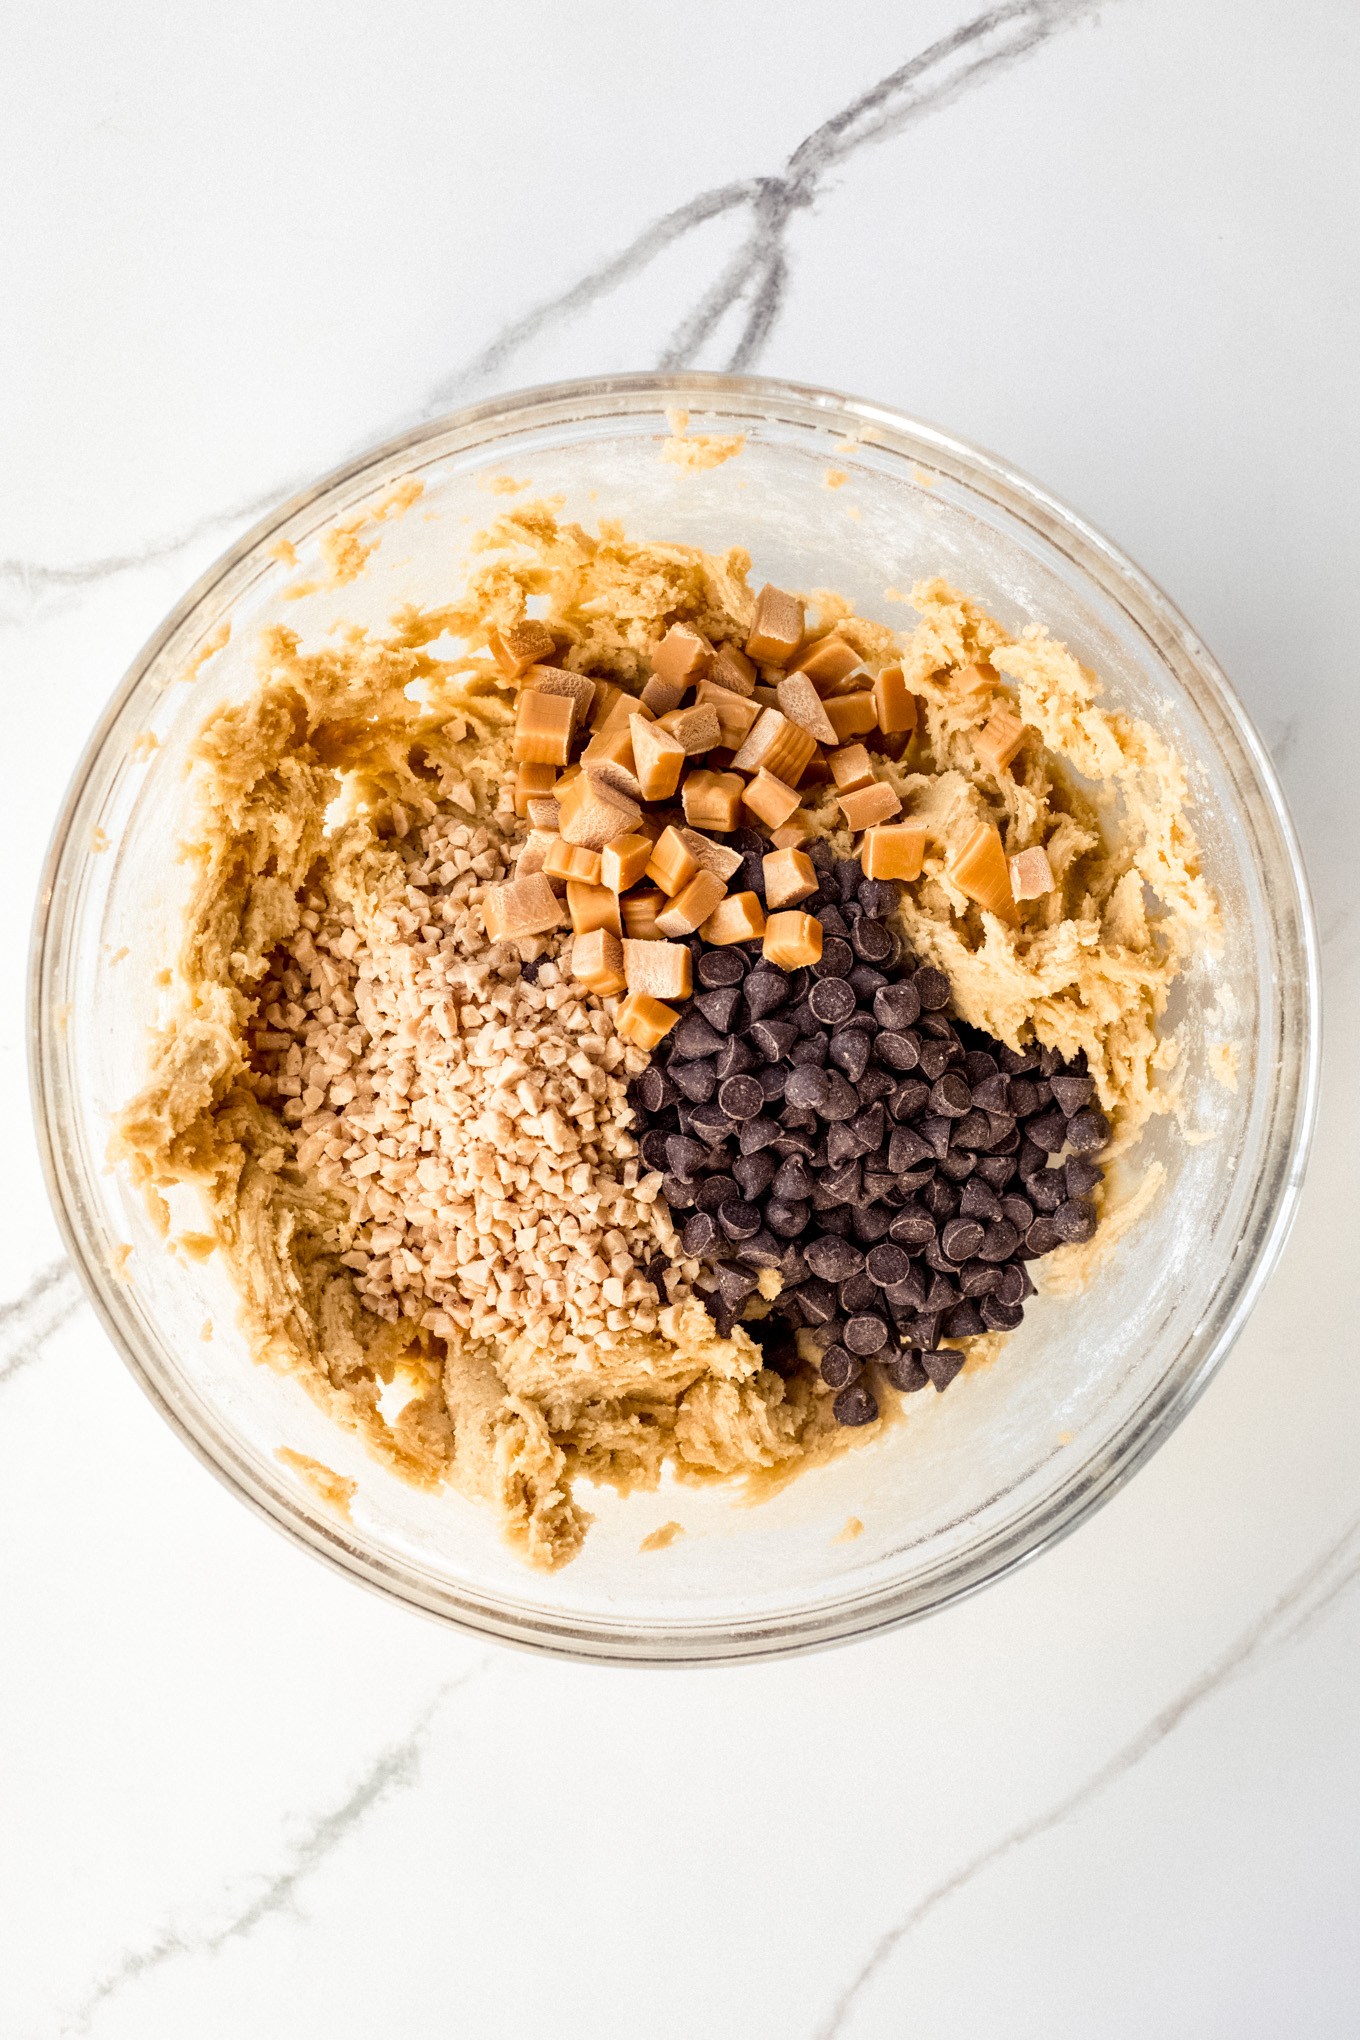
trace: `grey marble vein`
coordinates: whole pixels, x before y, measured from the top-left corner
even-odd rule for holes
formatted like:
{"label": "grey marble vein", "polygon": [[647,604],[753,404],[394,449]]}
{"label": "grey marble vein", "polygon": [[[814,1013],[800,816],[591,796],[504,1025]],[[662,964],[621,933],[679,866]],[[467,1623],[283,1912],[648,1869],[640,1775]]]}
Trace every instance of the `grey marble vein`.
{"label": "grey marble vein", "polygon": [[[430,416],[495,381],[537,336],[591,309],[695,229],[732,211],[749,210],[750,231],[736,254],[700,295],[657,358],[659,369],[690,367],[732,307],[743,304],[745,317],[724,364],[731,373],[755,369],[784,308],[790,274],[786,237],[793,214],[812,205],[833,172],[859,151],[894,137],[918,120],[957,101],[966,91],[1022,61],[1059,32],[1095,15],[1101,0],[1010,0],[973,18],[900,65],[804,137],[777,174],[730,182],[699,194],[647,226],[632,241],[566,288],[511,319],[471,358],[432,389],[396,430]],[[185,531],[132,552],[60,566],[14,558],[0,560],[0,575],[30,599],[50,591],[74,598],[93,584],[171,558],[214,529],[227,529],[259,515],[302,484],[292,480],[243,504],[201,518]]]}
{"label": "grey marble vein", "polygon": [[278,1869],[262,1878],[254,1896],[231,1911],[215,1926],[191,1930],[170,1924],[142,1946],[127,1951],[64,2018],[59,2033],[72,2036],[87,2033],[101,2006],[177,1959],[216,1954],[234,1942],[246,1939],[267,1919],[293,1910],[300,1887],[356,1832],[379,1805],[417,1783],[431,1728],[450,1699],[480,1678],[492,1667],[488,1657],[439,1687],[404,1737],[381,1752],[365,1769],[347,1795],[334,1806],[312,1817]]}
{"label": "grey marble vein", "polygon": [[47,1341],[76,1313],[85,1298],[70,1262],[59,1260],[41,1269],[21,1295],[0,1306],[0,1386],[4,1386],[41,1354]]}
{"label": "grey marble vein", "polygon": [[1102,1795],[1169,1737],[1185,1718],[1236,1679],[1258,1669],[1309,1633],[1360,1578],[1360,1517],[1355,1516],[1340,1535],[1219,1658],[1098,1769],[1047,1809],[1010,1830],[929,1890],[876,1944],[815,2032],[812,2040],[839,2040],[864,1990],[894,1957],[907,1939],[940,1907],[1005,1856],[1054,1829]]}

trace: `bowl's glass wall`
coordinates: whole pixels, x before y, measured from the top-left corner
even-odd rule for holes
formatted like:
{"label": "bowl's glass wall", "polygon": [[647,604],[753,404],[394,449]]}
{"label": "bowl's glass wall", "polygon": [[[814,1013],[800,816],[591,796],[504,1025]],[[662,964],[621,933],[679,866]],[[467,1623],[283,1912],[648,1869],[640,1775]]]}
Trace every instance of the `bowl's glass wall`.
{"label": "bowl's glass wall", "polygon": [[[1307,1144],[1315,1059],[1310,921],[1296,856],[1269,771],[1224,682],[1167,603],[1102,541],[1000,465],[927,428],[821,393],[717,378],[633,379],[488,405],[379,452],[282,512],[206,578],[139,661],[90,749],[58,837],[35,948],[37,1097],[55,1193],[78,1264],[139,1377],[193,1444],[250,1501],[323,1554],[433,1613],[547,1647],[645,1659],[733,1655],[806,1646],[912,1615],[978,1583],[1069,1525],[1165,1433],[1226,1349],[1285,1231]],[[249,1363],[222,1273],[168,1256],[126,1183],[103,1167],[110,1114],[138,1088],[186,876],[175,861],[188,745],[211,709],[251,689],[256,631],[280,621],[312,641],[341,619],[381,626],[398,602],[432,603],[460,586],[471,536],[504,509],[543,493],[584,524],[615,517],[633,534],[751,550],[756,579],[848,592],[864,613],[901,625],[911,616],[884,595],[940,571],[977,596],[1012,630],[1040,619],[1104,676],[1109,703],[1154,722],[1187,761],[1204,861],[1226,922],[1221,956],[1200,958],[1179,988],[1168,1023],[1183,1026],[1181,1115],[1153,1121],[1124,1183],[1155,1161],[1167,1171],[1164,1192],[1094,1287],[1076,1300],[1037,1300],[997,1366],[905,1402],[891,1433],[752,1509],[728,1490],[671,1488],[624,1503],[603,1493],[583,1558],[551,1580],[525,1572],[470,1503],[408,1490],[323,1419],[297,1387]],[[395,478],[419,475],[425,493],[403,519],[386,524],[367,572],[349,588],[292,599],[285,590],[317,569],[316,535]],[[746,431],[743,456],[704,473],[684,473],[659,457],[673,404],[690,409],[693,431]],[[275,1455],[286,1444],[358,1479],[351,1526],[332,1519]],[[1204,1051],[1227,1039],[1241,1051],[1235,1092],[1214,1081]],[[224,618],[232,637],[188,685],[176,678]],[[639,1557],[641,1537],[670,1518],[689,1533],[665,1550]],[[134,1246],[125,1283],[109,1274],[120,1242]],[[531,486],[503,496],[486,483],[506,474]],[[273,556],[280,537],[297,547],[296,571]],[[851,1514],[865,1525],[855,1541],[833,1541]]]}

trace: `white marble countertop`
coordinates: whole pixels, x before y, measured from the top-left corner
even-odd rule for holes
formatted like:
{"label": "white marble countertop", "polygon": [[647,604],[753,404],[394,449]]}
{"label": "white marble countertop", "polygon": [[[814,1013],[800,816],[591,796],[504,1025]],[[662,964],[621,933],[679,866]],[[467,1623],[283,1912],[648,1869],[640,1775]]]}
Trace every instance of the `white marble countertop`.
{"label": "white marble countertop", "polygon": [[[8,740],[0,1039],[9,1129],[0,1234],[0,1700],[5,1772],[0,2028],[7,2040],[403,2034],[741,2040],[1138,2040],[1153,2035],[1351,2037],[1359,2016],[1360,1387],[1355,1312],[1357,949],[1354,885],[1357,171],[1360,17],[1346,0],[1283,8],[1266,0],[1032,0],[974,20],[959,1],[548,6],[544,0],[190,9],[27,4],[8,16],[6,319],[0,327],[0,643]],[[896,1636],[779,1666],[670,1675],[573,1668],[467,1642],[356,1590],[252,1518],[184,1451],[121,1367],[63,1265],[27,1118],[21,961],[41,853],[70,768],[126,661],[184,587],[262,508],[355,448],[471,394],[661,360],[758,369],[878,397],[997,449],[1079,508],[1160,579],[1224,662],[1278,762],[1309,859],[1326,956],[1329,1070],[1307,1194],[1285,1257],[1229,1363],[1158,1457],[1081,1533],[996,1589]]]}

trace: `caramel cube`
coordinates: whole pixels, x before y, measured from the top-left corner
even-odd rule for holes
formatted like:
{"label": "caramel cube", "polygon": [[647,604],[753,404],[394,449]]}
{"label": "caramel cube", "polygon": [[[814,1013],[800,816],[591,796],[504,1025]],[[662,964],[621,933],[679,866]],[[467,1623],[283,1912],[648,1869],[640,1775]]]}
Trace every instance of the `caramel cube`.
{"label": "caramel cube", "polygon": [[716,684],[712,679],[704,679],[698,685],[695,707],[711,706],[717,712],[722,743],[735,751],[746,738],[760,710],[755,702]]}
{"label": "caramel cube", "polygon": [[623,992],[626,984],[623,962],[622,944],[617,933],[601,926],[576,935],[572,945],[571,966],[573,976],[602,998]]}
{"label": "caramel cube", "polygon": [[658,722],[649,722],[634,716],[630,724],[635,773],[644,799],[654,801],[671,799],[677,790],[687,754],[679,740]]}
{"label": "caramel cube", "polygon": [[625,795],[605,784],[587,768],[572,780],[559,784],[560,834],[568,842],[599,851],[616,836],[629,833],[640,818],[640,808]]}
{"label": "caramel cube", "polygon": [[987,662],[977,662],[958,666],[951,675],[955,687],[964,691],[973,691],[985,686],[992,686],[998,684],[998,676],[994,668]]}
{"label": "caramel cube", "polygon": [[759,663],[787,666],[801,644],[804,626],[805,605],[800,597],[766,583],[757,598],[750,632],[745,646],[748,656]]}
{"label": "caramel cube", "polygon": [[726,890],[725,883],[712,872],[700,870],[657,917],[657,928],[668,938],[684,937],[694,932],[716,909]]}
{"label": "caramel cube", "polygon": [[488,646],[497,665],[507,677],[518,678],[538,662],[552,659],[556,650],[556,642],[551,631],[540,620],[524,619],[502,631],[493,625],[487,632]]}
{"label": "caramel cube", "polygon": [[725,689],[749,698],[757,678],[757,669],[751,659],[734,644],[725,643],[717,649],[711,675],[712,679]]}
{"label": "caramel cube", "polygon": [[686,822],[693,828],[712,830],[719,834],[730,833],[737,827],[744,782],[737,773],[696,769],[688,774],[681,788],[682,803]]}
{"label": "caramel cube", "polygon": [[679,1018],[678,1012],[655,998],[639,994],[627,996],[619,1005],[614,1020],[616,1034],[649,1052],[655,1049]]}
{"label": "caramel cube", "polygon": [[619,902],[624,928],[629,937],[640,940],[654,940],[663,939],[656,923],[657,914],[665,909],[667,896],[654,888],[623,895]]}
{"label": "caramel cube", "polygon": [[861,848],[861,865],[866,878],[913,880],[921,873],[928,831],[925,821],[908,821],[897,825],[871,827],[866,831]]}
{"label": "caramel cube", "polygon": [[535,688],[521,692],[516,707],[516,720],[512,754],[515,762],[563,766],[567,765],[576,717],[576,704],[570,696],[550,694]]}
{"label": "caramel cube", "polygon": [[682,701],[687,690],[687,682],[665,679],[653,673],[642,688],[639,700],[653,715],[659,717],[676,708]]}
{"label": "caramel cube", "polygon": [[613,691],[615,698],[605,714],[598,718],[592,716],[591,727],[593,732],[605,732],[621,726],[628,727],[633,716],[639,716],[648,723],[654,719],[654,712],[623,689],[615,687]]}
{"label": "caramel cube", "polygon": [[791,786],[797,785],[816,748],[816,739],[805,730],[793,723],[777,708],[765,708],[733,761],[736,770],[757,773],[762,767]]}
{"label": "caramel cube", "polygon": [[548,853],[554,843],[559,840],[556,830],[550,831],[531,827],[517,857],[515,868],[517,878],[523,878],[543,871]]}
{"label": "caramel cube", "polygon": [[979,823],[949,866],[949,875],[961,891],[985,910],[1013,923],[1016,917],[1007,862],[997,826],[990,823]]}
{"label": "caramel cube", "polygon": [[746,787],[742,797],[742,804],[755,816],[773,828],[785,822],[800,804],[799,793],[762,767]]}
{"label": "caramel cube", "polygon": [[556,782],[556,770],[552,765],[522,763],[517,766],[514,784],[514,803],[516,815],[522,819],[528,814],[528,803],[531,798],[544,796],[550,794]]}
{"label": "caramel cube", "polygon": [[1034,899],[1054,890],[1056,882],[1045,849],[1041,846],[1034,846],[1009,859],[1009,872],[1012,895],[1016,901]]}
{"label": "caramel cube", "polygon": [[714,657],[713,648],[703,636],[687,624],[678,623],[671,626],[652,654],[652,673],[666,682],[679,683],[682,689],[696,682],[710,671]]}
{"label": "caramel cube", "polygon": [[821,745],[817,745],[798,782],[800,788],[810,788],[832,784],[832,776],[828,760],[828,753]]}
{"label": "caramel cube", "polygon": [[578,880],[590,885],[598,885],[600,881],[600,856],[598,852],[566,843],[559,835],[549,849],[542,867],[547,876],[568,880]]}
{"label": "caramel cube", "polygon": [[535,664],[523,674],[522,689],[569,698],[577,706],[574,730],[582,727],[591,712],[596,692],[596,683],[587,676],[555,667]]}
{"label": "caramel cube", "polygon": [[866,734],[877,727],[873,695],[866,689],[825,700],[824,705],[825,711],[835,730],[838,744],[844,744],[855,737]]}
{"label": "caramel cube", "polygon": [[561,905],[542,871],[488,888],[483,908],[486,931],[492,941],[511,940],[548,931],[560,925]]}
{"label": "caramel cube", "polygon": [[622,712],[624,720],[628,709],[635,705],[631,697],[617,683],[601,680],[596,683],[596,695],[590,718],[589,726],[592,731],[597,731],[619,718],[620,703],[625,705]]}
{"label": "caramel cube", "polygon": [[821,957],[823,945],[823,930],[821,924],[812,914],[796,911],[772,913],[766,924],[762,952],[765,959],[786,971],[816,963]]}
{"label": "caramel cube", "polygon": [[617,725],[594,736],[582,756],[582,764],[588,767],[604,789],[611,789],[625,800],[636,803],[643,798],[635,762],[630,726]]}
{"label": "caramel cube", "polygon": [[833,632],[811,643],[793,663],[792,671],[805,675],[818,690],[833,688],[857,671],[863,662],[860,654]]}
{"label": "caramel cube", "polygon": [[723,844],[716,842],[684,826],[676,831],[680,840],[693,858],[699,869],[713,872],[725,885],[740,867],[743,861],[742,854]]}
{"label": "caramel cube", "polygon": [[700,868],[674,827],[667,827],[656,843],[645,869],[645,874],[670,897],[675,897],[689,882]]}
{"label": "caramel cube", "polygon": [[600,883],[618,894],[638,882],[643,876],[652,853],[652,839],[638,832],[619,836],[606,845],[601,854]]}
{"label": "caramel cube", "polygon": [[801,808],[789,816],[788,821],[772,831],[771,841],[776,849],[796,848],[816,834],[816,824],[806,810]]}
{"label": "caramel cube", "polygon": [[820,881],[816,870],[808,856],[796,848],[777,848],[762,858],[767,910],[791,906],[818,890]]}
{"label": "caramel cube", "polygon": [[773,685],[758,684],[753,687],[751,697],[762,708],[778,708],[778,701],[777,686]]}
{"label": "caramel cube", "polygon": [[852,744],[839,747],[830,753],[827,760],[831,777],[840,793],[849,792],[871,783],[874,777],[872,759],[863,744]]}
{"label": "caramel cube", "polygon": [[692,962],[690,950],[683,942],[625,939],[622,946],[625,976],[629,992],[642,994],[657,998],[688,998],[692,990]]}
{"label": "caramel cube", "polygon": [[839,802],[846,825],[851,831],[858,831],[889,820],[901,811],[901,801],[895,791],[887,783],[875,782],[869,785],[841,795]]}
{"label": "caramel cube", "polygon": [[698,932],[703,939],[717,947],[754,939],[763,935],[765,928],[764,910],[758,897],[752,890],[725,897]]}
{"label": "caramel cube", "polygon": [[1009,766],[1019,750],[1024,736],[1024,724],[1016,717],[1003,709],[995,709],[980,732],[974,737],[974,748],[979,761],[995,774],[999,774]]}
{"label": "caramel cube", "polygon": [[658,718],[656,728],[663,728],[671,734],[689,756],[698,755],[710,750],[722,740],[722,729],[717,710],[711,703],[673,710]]}
{"label": "caramel cube", "polygon": [[828,718],[816,689],[805,673],[797,673],[780,681],[775,689],[780,710],[788,720],[806,731],[820,744],[834,745],[837,741],[835,730]]}
{"label": "caramel cube", "polygon": [[566,888],[567,907],[574,931],[579,934],[606,927],[617,936],[622,930],[618,896],[607,888],[597,883],[569,879]]}
{"label": "caramel cube", "polygon": [[909,734],[915,730],[918,718],[917,698],[907,687],[901,667],[889,667],[882,670],[874,681],[872,692],[878,729],[885,734]]}
{"label": "caramel cube", "polygon": [[527,818],[532,829],[544,831],[556,835],[558,831],[560,819],[560,806],[555,796],[531,796],[527,802]]}

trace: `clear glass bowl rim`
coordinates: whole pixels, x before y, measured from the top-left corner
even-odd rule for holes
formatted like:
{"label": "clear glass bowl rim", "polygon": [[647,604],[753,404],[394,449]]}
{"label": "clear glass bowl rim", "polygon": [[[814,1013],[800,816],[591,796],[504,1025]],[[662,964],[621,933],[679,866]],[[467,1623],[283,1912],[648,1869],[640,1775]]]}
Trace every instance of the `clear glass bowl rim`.
{"label": "clear glass bowl rim", "polygon": [[[650,1665],[724,1663],[803,1653],[898,1627],[980,1590],[1052,1546],[1113,1496],[1180,1423],[1225,1359],[1279,1258],[1296,1214],[1317,1112],[1321,1057],[1321,997],[1317,933],[1302,854],[1273,765],[1224,672],[1166,594],[1112,542],[1047,490],[985,449],[890,407],[825,388],[763,377],[685,372],[623,374],[534,386],[459,408],[361,452],[266,514],[192,585],[134,658],[97,724],[70,782],[51,840],[34,916],[29,969],[29,1060],[36,1130],[48,1190],[71,1261],[107,1333],[139,1385],[187,1445],[240,1500],[305,1550],[383,1596],[466,1632],[576,1661]],[[673,1631],[564,1616],[547,1620],[504,1601],[439,1588],[367,1547],[343,1525],[308,1510],[300,1495],[260,1477],[222,1430],[206,1424],[177,1388],[173,1367],[125,1306],[125,1293],[94,1251],[76,1212],[78,1184],[67,1181],[64,1088],[53,1079],[58,1065],[54,961],[62,945],[63,866],[73,856],[78,813],[116,723],[157,658],[196,615],[205,629],[229,609],[236,573],[299,515],[329,500],[336,511],[363,495],[368,477],[457,433],[493,453],[497,436],[577,415],[598,421],[686,407],[720,403],[724,426],[782,417],[871,431],[873,449],[903,453],[966,481],[1060,549],[1173,665],[1188,691],[1215,711],[1220,741],[1236,749],[1235,777],[1255,795],[1257,831],[1273,849],[1267,887],[1278,941],[1295,952],[1298,973],[1279,989],[1287,1006],[1281,1035],[1296,1046],[1274,1109],[1254,1227],[1239,1245],[1210,1317],[1187,1335],[1174,1368],[1104,1453],[1043,1506],[922,1581],[842,1595],[748,1630],[678,1622]]]}

